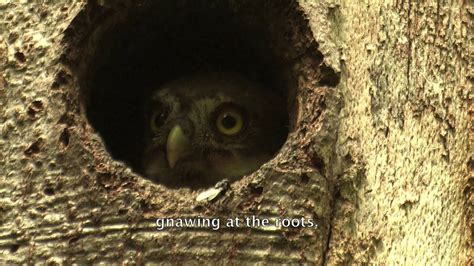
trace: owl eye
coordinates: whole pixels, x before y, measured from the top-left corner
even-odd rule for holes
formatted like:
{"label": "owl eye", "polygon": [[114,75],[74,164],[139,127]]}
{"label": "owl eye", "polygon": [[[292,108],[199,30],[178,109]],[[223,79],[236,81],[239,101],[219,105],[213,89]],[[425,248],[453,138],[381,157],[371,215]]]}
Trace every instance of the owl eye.
{"label": "owl eye", "polygon": [[156,131],[157,130],[164,124],[168,116],[168,112],[166,111],[162,111],[158,112],[155,112],[152,116],[150,123],[151,123],[151,128]]}
{"label": "owl eye", "polygon": [[219,132],[225,135],[234,135],[242,131],[244,127],[244,120],[242,112],[235,108],[226,108],[221,110],[218,115],[216,121],[216,125]]}

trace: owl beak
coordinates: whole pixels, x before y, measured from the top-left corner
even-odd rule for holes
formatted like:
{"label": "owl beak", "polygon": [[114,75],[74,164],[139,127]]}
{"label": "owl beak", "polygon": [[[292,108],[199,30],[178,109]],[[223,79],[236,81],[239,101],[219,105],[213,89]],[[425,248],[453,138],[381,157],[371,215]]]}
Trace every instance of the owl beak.
{"label": "owl beak", "polygon": [[170,168],[174,168],[178,160],[188,153],[189,149],[189,141],[182,129],[180,125],[175,125],[171,130],[168,136],[167,141],[167,156],[168,164]]}

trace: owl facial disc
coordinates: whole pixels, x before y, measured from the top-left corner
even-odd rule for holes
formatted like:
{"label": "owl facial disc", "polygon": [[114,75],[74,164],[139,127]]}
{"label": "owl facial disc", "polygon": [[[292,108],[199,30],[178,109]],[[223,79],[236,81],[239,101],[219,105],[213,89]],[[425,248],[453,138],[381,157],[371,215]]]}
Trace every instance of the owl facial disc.
{"label": "owl facial disc", "polygon": [[189,151],[189,145],[190,143],[188,139],[185,135],[180,125],[175,125],[170,131],[168,137],[167,136],[166,152],[168,164],[170,168],[174,168],[178,160],[186,155]]}
{"label": "owl facial disc", "polygon": [[148,178],[172,188],[181,187],[197,188],[210,186],[223,179],[234,181],[259,169],[263,164],[271,159],[284,142],[287,135],[286,101],[284,97],[234,72],[200,72],[161,84],[153,90],[146,106],[145,123],[146,129],[143,159],[143,172]]}

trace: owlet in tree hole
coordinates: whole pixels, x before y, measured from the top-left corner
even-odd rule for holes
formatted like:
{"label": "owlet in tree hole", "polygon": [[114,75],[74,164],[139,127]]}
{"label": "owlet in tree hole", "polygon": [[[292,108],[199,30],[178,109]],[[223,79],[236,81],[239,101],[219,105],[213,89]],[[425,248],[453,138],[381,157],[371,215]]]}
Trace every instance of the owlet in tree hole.
{"label": "owlet in tree hole", "polygon": [[144,153],[144,173],[148,178],[171,187],[203,187],[212,185],[221,180],[226,179],[230,181],[253,172],[274,156],[286,139],[288,120],[285,99],[275,92],[264,88],[234,73],[217,73],[212,72],[192,75],[172,81],[155,90],[148,105],[146,139],[147,144]]}

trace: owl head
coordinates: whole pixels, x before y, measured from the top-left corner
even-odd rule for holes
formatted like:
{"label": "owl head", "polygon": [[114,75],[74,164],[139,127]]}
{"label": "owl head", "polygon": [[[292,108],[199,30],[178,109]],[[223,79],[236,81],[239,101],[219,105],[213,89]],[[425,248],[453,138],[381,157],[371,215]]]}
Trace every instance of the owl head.
{"label": "owl head", "polygon": [[200,73],[188,76],[169,82],[154,90],[147,106],[146,119],[146,148],[144,152],[143,172],[148,178],[171,187],[203,187],[212,185],[223,179],[231,181],[255,171],[264,163],[273,157],[286,139],[288,122],[285,99],[272,91],[246,79],[235,73]]}

